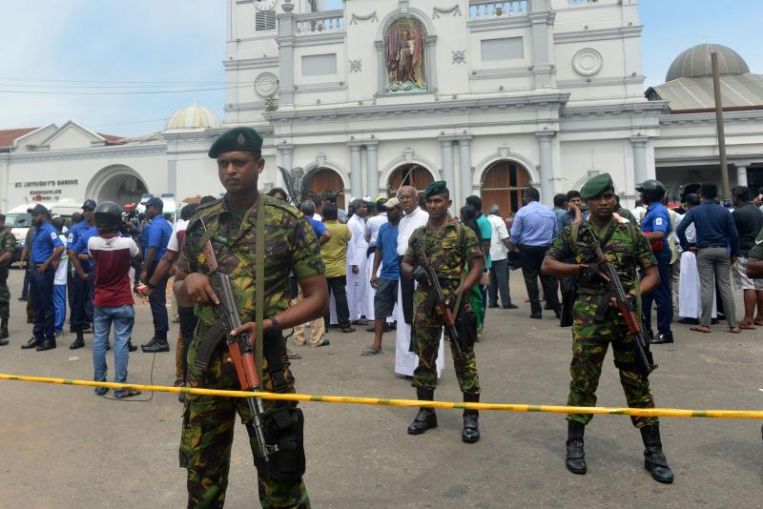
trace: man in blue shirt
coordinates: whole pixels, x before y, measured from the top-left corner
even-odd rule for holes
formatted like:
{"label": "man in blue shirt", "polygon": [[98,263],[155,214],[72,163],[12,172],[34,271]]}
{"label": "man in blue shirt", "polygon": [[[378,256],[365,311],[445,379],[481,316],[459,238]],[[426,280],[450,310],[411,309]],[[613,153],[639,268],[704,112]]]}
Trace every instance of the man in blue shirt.
{"label": "man in blue shirt", "polygon": [[[730,333],[739,333],[741,328],[737,327],[735,305],[730,280],[730,267],[736,263],[739,252],[739,236],[731,213],[723,207],[715,203],[718,191],[715,184],[702,184],[700,192],[703,202],[701,206],[694,207],[686,214],[677,228],[676,233],[683,249],[689,249],[697,253],[697,263],[701,286],[701,294],[702,310],[700,324],[691,329],[697,332],[710,333],[711,316],[717,281],[717,284]],[[697,239],[696,247],[689,247],[685,231],[691,223],[695,225]]]}
{"label": "man in blue shirt", "polygon": [[[82,210],[83,219],[71,227],[66,248],[68,257],[71,262],[69,270],[70,279],[68,281],[69,289],[70,321],[70,331],[77,333],[77,338],[69,349],[81,348],[84,344],[83,333],[92,326],[92,296],[91,287],[88,281],[89,266],[85,264],[80,264],[78,254],[73,251],[75,247],[86,232],[88,238],[95,233],[94,211],[97,205],[94,200],[88,199],[83,203]],[[85,240],[85,248],[88,240]],[[81,265],[81,270],[77,269]]]}
{"label": "man in blue shirt", "polygon": [[32,242],[30,259],[31,267],[30,291],[35,320],[33,330],[34,336],[21,348],[26,349],[36,348],[37,351],[44,351],[56,348],[56,342],[54,332],[55,306],[53,298],[55,267],[64,249],[64,243],[60,240],[58,231],[48,222],[49,214],[48,209],[39,203],[29,210],[32,216],[32,222],[36,228],[36,232]]}
{"label": "man in blue shirt", "polygon": [[[144,262],[140,279],[144,284],[149,282],[159,262],[165,254],[172,232],[172,227],[163,215],[163,201],[157,197],[152,197],[145,203],[147,219],[151,222],[144,228],[142,243],[144,250]],[[168,274],[155,284],[156,290],[150,294],[149,299],[154,325],[154,336],[149,342],[142,345],[142,351],[149,353],[169,351],[169,345],[167,341],[167,334],[169,330],[169,320],[166,305],[166,291],[169,274]]]}
{"label": "man in blue shirt", "polygon": [[[651,343],[657,344],[670,343],[674,341],[671,326],[673,315],[672,293],[671,286],[672,279],[671,254],[669,243],[669,236],[671,232],[671,222],[669,212],[662,202],[666,192],[665,186],[658,180],[651,179],[645,181],[635,189],[641,194],[641,201],[648,209],[641,222],[641,230],[647,238],[657,260],[660,279],[660,285],[652,292],[642,297],[642,309],[645,328]],[[654,300],[657,305],[657,321],[658,335],[654,336],[651,326],[651,310]]]}
{"label": "man in blue shirt", "polygon": [[553,211],[539,202],[540,194],[536,188],[529,188],[524,191],[524,199],[525,205],[515,214],[510,233],[510,241],[513,246],[519,246],[520,262],[531,307],[531,319],[542,319],[538,281],[539,276],[542,284],[547,307],[553,310],[558,319],[561,315],[561,311],[557,291],[557,281],[556,276],[541,274],[540,269],[546,252],[554,239],[558,235],[557,220]]}
{"label": "man in blue shirt", "polygon": [[[396,198],[390,198],[382,206],[387,212],[387,222],[380,227],[376,242],[372,274],[370,281],[371,286],[376,289],[374,300],[375,334],[373,344],[364,350],[362,355],[366,356],[379,354],[382,350],[382,337],[386,327],[386,320],[392,313],[397,302],[398,288],[398,282],[400,278],[400,264],[397,252],[398,226],[403,214],[402,203]],[[381,272],[378,271],[381,265]]]}

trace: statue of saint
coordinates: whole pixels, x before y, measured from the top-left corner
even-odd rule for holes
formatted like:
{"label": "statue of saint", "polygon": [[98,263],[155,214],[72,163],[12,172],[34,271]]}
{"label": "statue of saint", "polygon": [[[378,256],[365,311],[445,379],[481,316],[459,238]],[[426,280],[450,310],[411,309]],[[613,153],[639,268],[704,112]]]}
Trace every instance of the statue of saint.
{"label": "statue of saint", "polygon": [[393,24],[389,29],[386,40],[386,66],[388,73],[388,91],[392,92],[409,91],[426,91],[425,71],[423,63],[423,31],[420,23],[412,19],[404,19]]}

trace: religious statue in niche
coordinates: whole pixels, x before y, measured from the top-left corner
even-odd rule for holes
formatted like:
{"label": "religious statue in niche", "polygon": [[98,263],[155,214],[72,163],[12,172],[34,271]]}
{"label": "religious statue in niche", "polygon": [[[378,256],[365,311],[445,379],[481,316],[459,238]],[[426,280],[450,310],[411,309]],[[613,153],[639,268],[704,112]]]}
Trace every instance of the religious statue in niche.
{"label": "religious statue in niche", "polygon": [[424,29],[421,23],[415,19],[405,18],[394,22],[389,28],[385,37],[387,80],[387,91],[392,93],[405,92],[419,92],[427,90],[424,54]]}

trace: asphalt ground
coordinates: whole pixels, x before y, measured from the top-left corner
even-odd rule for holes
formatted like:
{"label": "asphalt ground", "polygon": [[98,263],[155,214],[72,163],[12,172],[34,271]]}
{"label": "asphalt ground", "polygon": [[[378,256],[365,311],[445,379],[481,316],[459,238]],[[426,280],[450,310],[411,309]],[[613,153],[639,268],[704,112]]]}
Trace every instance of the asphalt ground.
{"label": "asphalt ground", "polygon": [[[461,412],[438,410],[439,428],[413,438],[405,433],[416,409],[306,403],[307,488],[314,508],[340,508],[675,507],[759,507],[763,477],[763,446],[760,422],[701,419],[662,419],[662,434],[666,455],[677,477],[672,486],[658,485],[643,468],[641,437],[625,416],[597,416],[587,429],[586,448],[589,471],[585,476],[572,475],[564,467],[566,424],[563,415],[483,412],[480,419],[482,441],[471,446],[460,442]],[[94,395],[92,388],[0,381],[0,508],[133,508],[184,507],[185,503],[185,471],[177,467],[182,406],[174,395],[158,393],[129,401],[108,400]],[[657,406],[703,409],[763,409],[763,329],[730,335],[719,326],[712,334],[692,334],[685,325],[675,324],[676,343],[653,348],[659,368],[651,378]],[[518,310],[489,310],[483,339],[476,348],[484,402],[565,404],[569,381],[570,329],[560,329],[549,311],[542,321],[530,320],[520,273],[513,272],[511,287]],[[329,330],[330,347],[292,347],[304,356],[293,364],[299,393],[416,398],[409,381],[394,376],[394,334],[386,334],[383,355],[360,358],[361,350],[371,342],[371,335],[361,328],[352,335]],[[70,351],[71,333],[59,339],[59,349],[39,353],[18,348],[30,337],[31,327],[25,323],[24,303],[18,301],[22,272],[13,270],[9,280],[12,294],[11,345],[0,348],[0,371],[8,373],[92,379],[91,337],[84,349]],[[254,468],[245,430],[239,425],[236,430],[226,508],[258,507]],[[129,382],[171,385],[174,378],[174,353],[146,354],[139,351],[130,355]],[[609,353],[598,391],[599,405],[621,406],[626,403]],[[461,400],[449,355],[436,399]],[[148,341],[152,331],[149,305],[138,302],[134,342]]]}

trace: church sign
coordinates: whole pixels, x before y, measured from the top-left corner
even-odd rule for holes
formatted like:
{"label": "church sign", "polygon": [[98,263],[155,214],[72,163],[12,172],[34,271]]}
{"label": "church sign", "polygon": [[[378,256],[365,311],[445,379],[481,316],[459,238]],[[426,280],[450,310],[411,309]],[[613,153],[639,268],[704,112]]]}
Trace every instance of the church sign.
{"label": "church sign", "polygon": [[79,185],[78,179],[70,179],[66,180],[35,181],[17,182],[13,183],[14,189],[25,189],[29,198],[36,201],[59,200],[63,192],[63,187],[70,187]]}

